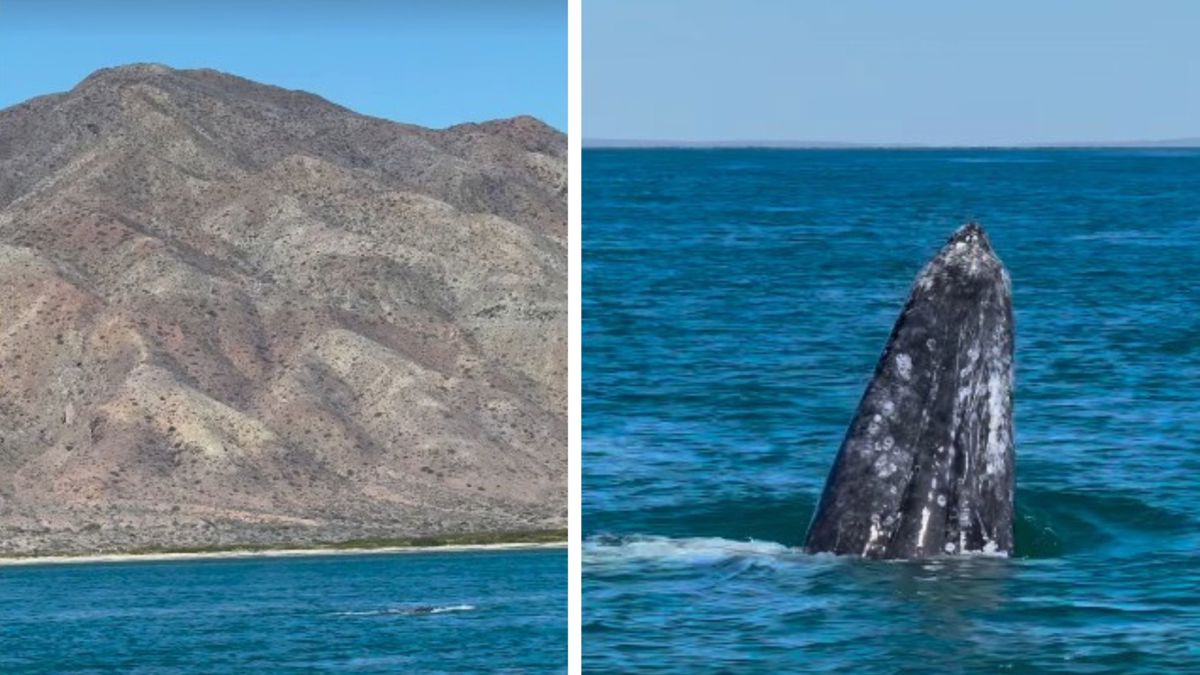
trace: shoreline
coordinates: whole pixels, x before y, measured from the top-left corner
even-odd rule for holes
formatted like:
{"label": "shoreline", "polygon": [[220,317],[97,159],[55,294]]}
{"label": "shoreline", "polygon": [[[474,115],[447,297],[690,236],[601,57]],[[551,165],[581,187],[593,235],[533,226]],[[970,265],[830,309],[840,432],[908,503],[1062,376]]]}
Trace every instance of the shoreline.
{"label": "shoreline", "polygon": [[543,542],[506,542],[471,544],[419,545],[401,545],[366,547],[323,548],[319,547],[264,549],[249,548],[209,551],[202,551],[106,553],[71,555],[58,555],[15,557],[0,556],[0,567],[69,564],[182,561],[200,560],[309,557],[330,556],[439,553],[458,553],[496,551],[565,549],[568,545],[567,540]]}

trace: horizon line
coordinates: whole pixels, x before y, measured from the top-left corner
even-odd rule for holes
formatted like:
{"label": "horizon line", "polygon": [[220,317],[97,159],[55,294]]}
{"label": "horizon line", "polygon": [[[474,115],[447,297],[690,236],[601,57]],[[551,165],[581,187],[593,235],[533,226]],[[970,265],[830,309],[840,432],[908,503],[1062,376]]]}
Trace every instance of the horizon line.
{"label": "horizon line", "polygon": [[842,149],[900,149],[923,150],[954,149],[1092,149],[1115,148],[1179,149],[1200,148],[1200,136],[1150,140],[1067,141],[1000,143],[941,143],[774,140],[759,139],[749,140],[681,140],[602,138],[584,138],[581,146],[586,149],[825,149],[833,150]]}

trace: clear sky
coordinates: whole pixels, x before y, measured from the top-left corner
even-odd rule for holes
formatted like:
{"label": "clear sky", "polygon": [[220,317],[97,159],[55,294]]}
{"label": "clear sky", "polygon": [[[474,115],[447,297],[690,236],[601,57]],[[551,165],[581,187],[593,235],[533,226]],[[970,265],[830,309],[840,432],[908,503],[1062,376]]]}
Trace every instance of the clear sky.
{"label": "clear sky", "polygon": [[567,13],[565,0],[235,0],[0,0],[0,109],[40,94],[66,90],[98,68],[136,62],[158,62],[173,67],[210,67],[271,84],[309,91],[364,114],[435,127],[530,113],[561,130],[567,127]]}
{"label": "clear sky", "polygon": [[583,122],[585,139],[834,141],[986,145],[1030,142],[1144,140],[1200,136],[1200,2],[1189,0],[1007,0],[1003,2],[971,2],[960,0],[604,0],[583,3]]}

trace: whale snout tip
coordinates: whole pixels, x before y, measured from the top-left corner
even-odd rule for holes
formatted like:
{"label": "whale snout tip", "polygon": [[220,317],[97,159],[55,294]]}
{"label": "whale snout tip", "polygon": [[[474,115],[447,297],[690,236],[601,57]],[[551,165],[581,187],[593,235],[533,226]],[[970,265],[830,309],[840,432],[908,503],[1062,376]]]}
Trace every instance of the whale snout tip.
{"label": "whale snout tip", "polygon": [[990,245],[986,232],[978,222],[972,220],[959,227],[952,236],[950,242],[955,243],[961,242],[967,244],[977,244]]}
{"label": "whale snout tip", "polygon": [[950,253],[952,258],[959,258],[974,259],[994,257],[993,250],[986,232],[981,225],[975,221],[970,221],[956,230],[947,243],[944,250]]}
{"label": "whale snout tip", "polygon": [[1006,275],[1003,264],[996,254],[984,229],[974,220],[958,228],[923,272],[920,278],[921,286],[927,290],[935,286],[944,273],[951,272],[955,275],[973,279]]}

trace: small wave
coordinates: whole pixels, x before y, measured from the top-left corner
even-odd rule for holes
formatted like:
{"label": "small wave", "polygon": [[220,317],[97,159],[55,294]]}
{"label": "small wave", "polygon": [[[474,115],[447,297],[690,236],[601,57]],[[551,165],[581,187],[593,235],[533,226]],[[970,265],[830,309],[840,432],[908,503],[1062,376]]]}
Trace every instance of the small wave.
{"label": "small wave", "polygon": [[441,606],[419,605],[371,610],[334,612],[334,616],[369,616],[392,615],[411,615],[434,614],[471,611],[475,610],[476,606],[468,604]]}
{"label": "small wave", "polygon": [[1052,162],[1053,160],[1045,158],[1018,157],[950,157],[943,160],[950,163],[983,164],[1039,164]]}
{"label": "small wave", "polygon": [[1080,234],[1067,237],[1065,241],[1074,242],[1095,242],[1099,243],[1129,246],[1172,247],[1181,246],[1180,237],[1196,227],[1182,226],[1176,230],[1168,232],[1141,230],[1120,230]]}
{"label": "small wave", "polygon": [[471,611],[476,609],[476,606],[464,604],[465,605],[459,605],[440,607],[435,607],[428,612],[433,614],[450,612]]}
{"label": "small wave", "polygon": [[630,563],[643,563],[687,565],[719,564],[727,561],[748,558],[766,561],[801,555],[800,551],[778,543],[752,540],[740,541],[716,537],[676,538],[648,535],[640,535],[621,537],[603,535],[590,538],[583,543],[584,561],[590,566],[622,565]]}
{"label": "small wave", "polygon": [[1192,516],[1151,503],[1137,495],[1129,493],[1076,490],[1052,490],[1041,488],[1028,488],[1018,491],[1018,507],[1015,528],[1017,558],[1049,558],[1100,549],[1109,549],[1127,556],[1179,547],[1186,550],[1192,545],[1195,522]]}

